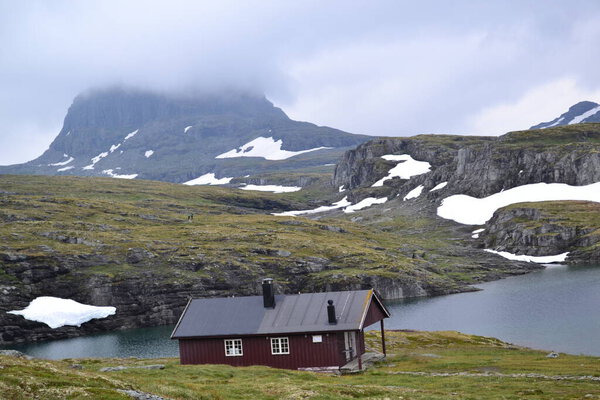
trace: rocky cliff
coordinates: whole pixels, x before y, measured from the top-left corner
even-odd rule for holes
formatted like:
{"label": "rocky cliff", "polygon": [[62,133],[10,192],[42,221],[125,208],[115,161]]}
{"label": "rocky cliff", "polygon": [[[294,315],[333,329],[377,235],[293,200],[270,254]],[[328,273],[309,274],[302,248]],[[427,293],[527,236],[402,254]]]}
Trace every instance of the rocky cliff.
{"label": "rocky cliff", "polygon": [[600,203],[569,201],[560,202],[519,203],[498,210],[486,225],[486,231],[481,235],[486,248],[492,248],[513,253],[533,255],[537,256],[570,252],[568,260],[570,264],[600,264]]}
{"label": "rocky cliff", "polygon": [[[482,197],[518,186],[538,182],[584,185],[600,181],[600,124],[581,124],[536,131],[513,132],[499,137],[480,137],[433,135],[424,135],[407,138],[379,139],[365,143],[346,153],[337,165],[333,180],[334,185],[354,189],[359,188],[368,189],[398,163],[384,160],[380,157],[387,154],[408,154],[417,160],[430,162],[431,172],[406,180],[395,178],[385,182],[390,194],[404,195],[417,185],[423,185],[429,199],[435,199],[453,194],[465,194],[477,197]],[[448,182],[443,191],[428,191],[441,182]]]}

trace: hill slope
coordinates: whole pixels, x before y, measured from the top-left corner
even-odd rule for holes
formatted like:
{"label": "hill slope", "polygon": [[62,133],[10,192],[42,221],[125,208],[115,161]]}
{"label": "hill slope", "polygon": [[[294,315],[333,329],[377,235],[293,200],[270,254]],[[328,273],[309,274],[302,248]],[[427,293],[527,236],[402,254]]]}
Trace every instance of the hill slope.
{"label": "hill slope", "polygon": [[[174,323],[190,297],[259,294],[261,278],[268,276],[275,278],[278,291],[287,292],[354,289],[375,287],[386,299],[450,293],[469,290],[468,284],[529,271],[538,266],[499,262],[491,255],[472,249],[456,236],[448,221],[435,222],[423,216],[397,216],[384,224],[364,225],[344,219],[301,219],[268,215],[270,211],[307,207],[302,192],[279,195],[258,193],[220,187],[196,187],[158,182],[102,178],[56,177],[0,175],[0,297],[0,343],[74,336],[103,330]],[[87,304],[117,306],[116,315],[86,323],[80,328],[68,327],[53,329],[41,324],[5,312],[23,308],[34,298],[46,295],[68,298]]]}

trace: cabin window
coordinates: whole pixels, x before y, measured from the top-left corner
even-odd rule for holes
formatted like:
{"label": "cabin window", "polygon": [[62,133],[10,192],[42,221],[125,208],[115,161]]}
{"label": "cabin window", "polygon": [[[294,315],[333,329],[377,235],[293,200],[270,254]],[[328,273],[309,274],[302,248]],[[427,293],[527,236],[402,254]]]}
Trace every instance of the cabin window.
{"label": "cabin window", "polygon": [[241,339],[226,339],[224,340],[225,348],[225,355],[228,356],[242,356],[243,354],[242,341]]}
{"label": "cabin window", "polygon": [[287,337],[281,337],[279,338],[271,338],[271,347],[272,353],[273,355],[282,354],[289,354],[289,341]]}
{"label": "cabin window", "polygon": [[323,339],[322,340],[322,335],[313,335],[312,338],[312,342],[315,343],[322,343]]}

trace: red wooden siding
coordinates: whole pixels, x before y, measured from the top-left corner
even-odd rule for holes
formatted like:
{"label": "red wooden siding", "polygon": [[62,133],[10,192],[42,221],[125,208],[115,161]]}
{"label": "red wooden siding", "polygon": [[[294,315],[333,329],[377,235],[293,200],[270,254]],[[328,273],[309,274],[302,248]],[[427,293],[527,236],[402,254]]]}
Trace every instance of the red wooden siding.
{"label": "red wooden siding", "polygon": [[243,356],[225,356],[224,338],[186,339],[179,339],[180,358],[182,364],[227,364],[237,366],[266,365],[278,368],[297,369],[297,368],[339,366],[344,365],[345,361],[342,351],[344,349],[343,332],[333,332],[329,333],[322,333],[322,343],[312,343],[312,334],[276,335],[271,337],[289,337],[290,354],[272,355],[270,337],[260,336],[232,337],[227,339],[242,338]]}
{"label": "red wooden siding", "polygon": [[376,300],[372,300],[370,303],[365,319],[363,326],[365,328],[387,317],[386,316]]}

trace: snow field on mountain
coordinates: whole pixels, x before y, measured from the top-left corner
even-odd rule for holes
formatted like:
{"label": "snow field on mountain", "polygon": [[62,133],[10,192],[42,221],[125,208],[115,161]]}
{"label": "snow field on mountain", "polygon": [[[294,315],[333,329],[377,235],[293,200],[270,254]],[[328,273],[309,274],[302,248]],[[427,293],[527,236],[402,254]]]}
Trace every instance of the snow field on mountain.
{"label": "snow field on mountain", "polygon": [[247,185],[240,188],[240,189],[244,190],[257,191],[261,191],[277,193],[283,193],[294,192],[298,191],[302,189],[302,187],[292,186],[268,185],[254,185],[250,184],[252,185]]}
{"label": "snow field on mountain", "polygon": [[567,252],[558,255],[544,256],[516,255],[508,252],[491,250],[492,249],[484,249],[484,251],[491,253],[496,254],[510,260],[519,261],[539,263],[543,263],[564,262],[566,258],[569,253]]}
{"label": "snow field on mountain", "polygon": [[[126,179],[133,179],[137,177],[139,175],[137,174],[120,174],[114,173],[114,170],[112,169],[106,169],[108,170],[104,170],[101,172],[113,178]],[[121,169],[119,168],[118,168],[116,169]]]}
{"label": "snow field on mountain", "polygon": [[[93,170],[95,165],[102,159],[106,157],[112,153],[120,147],[124,142],[133,137],[139,132],[139,128],[125,136],[122,142],[115,145],[111,145],[108,152],[103,152],[99,154],[91,159],[92,163],[82,168],[84,170]],[[125,178],[128,179],[134,179],[132,178]],[[133,177],[137,176],[137,174]],[[106,173],[105,171],[102,172]]]}
{"label": "snow field on mountain", "polygon": [[444,199],[436,211],[440,217],[453,220],[461,224],[476,225],[483,225],[491,218],[497,209],[513,204],[523,202],[554,201],[576,200],[600,202],[600,182],[584,186],[572,186],[562,183],[539,183],[520,186],[479,199],[466,195],[454,195]]}
{"label": "snow field on mountain", "polygon": [[420,196],[424,187],[423,185],[419,185],[408,193],[403,199],[405,201],[411,199],[416,198]]}
{"label": "snow field on mountain", "polygon": [[431,192],[443,189],[447,184],[449,182],[441,182],[441,183],[437,185],[431,189],[430,188],[430,192]]}
{"label": "snow field on mountain", "polygon": [[431,165],[427,162],[414,160],[410,155],[404,154],[400,155],[385,155],[380,158],[390,161],[396,161],[400,163],[390,169],[387,176],[374,183],[371,187],[377,187],[382,186],[384,182],[395,177],[398,177],[402,179],[409,179],[413,176],[424,174],[430,171]]}
{"label": "snow field on mountain", "polygon": [[8,313],[22,316],[26,319],[43,323],[54,329],[65,325],[78,326],[93,319],[105,318],[116,313],[116,308],[109,306],[102,307],[83,304],[70,299],[65,299],[47,296],[35,298],[24,310],[16,310],[8,311]]}
{"label": "snow field on mountain", "polygon": [[[74,159],[73,157],[69,157],[69,159],[65,161],[54,163],[48,164],[48,166],[63,166],[68,164],[72,162]],[[66,153],[64,156],[67,157]]]}
{"label": "snow field on mountain", "polygon": [[568,123],[569,125],[579,123],[597,113],[600,111],[600,106],[598,106],[591,109],[580,115],[575,117]]}
{"label": "snow field on mountain", "polygon": [[377,204],[382,204],[386,202],[387,201],[387,197],[379,198],[368,197],[353,205],[348,206],[344,209],[344,213],[352,213],[358,210],[360,210],[371,206]]}
{"label": "snow field on mountain", "polygon": [[283,141],[280,139],[276,141],[271,137],[259,137],[243,145],[240,148],[231,150],[214,157],[218,159],[242,157],[261,157],[267,160],[284,160],[300,154],[324,149],[328,149],[331,147],[321,147],[298,151],[292,151],[282,150]]}
{"label": "snow field on mountain", "polygon": [[191,126],[186,126],[184,129],[184,133],[186,133],[193,127]]}
{"label": "snow field on mountain", "polygon": [[208,173],[189,181],[182,183],[185,185],[220,185],[229,183],[233,178],[233,177],[216,178],[215,173]]}
{"label": "snow field on mountain", "polygon": [[144,155],[147,159],[148,158],[154,154],[154,151],[153,150],[149,150],[145,152]]}
{"label": "snow field on mountain", "polygon": [[351,205],[351,202],[347,201],[347,196],[330,206],[321,206],[317,208],[308,210],[303,210],[289,211],[278,213],[274,213],[271,215],[280,216],[295,216],[318,213],[338,209],[343,208]]}

